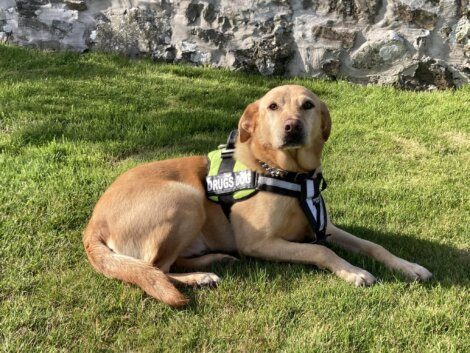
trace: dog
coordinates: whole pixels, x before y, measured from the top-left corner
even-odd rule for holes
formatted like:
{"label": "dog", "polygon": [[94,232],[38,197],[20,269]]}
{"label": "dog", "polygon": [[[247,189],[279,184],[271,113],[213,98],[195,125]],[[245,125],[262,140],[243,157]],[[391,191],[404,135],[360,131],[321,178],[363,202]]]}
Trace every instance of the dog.
{"label": "dog", "polygon": [[[173,273],[172,268],[199,271],[217,261],[235,261],[234,253],[268,260],[316,265],[357,286],[370,286],[376,281],[372,274],[347,262],[324,244],[305,241],[316,237],[307,216],[296,198],[263,190],[246,199],[233,203],[228,217],[220,205],[206,197],[206,180],[209,164],[207,156],[194,156],[154,162],[138,166],[126,172],[116,179],[98,201],[83,235],[83,242],[89,260],[95,269],[107,276],[138,285],[149,295],[173,307],[179,307],[188,303],[188,299],[176,288],[175,284],[194,285],[214,285],[221,279],[213,273],[203,272]],[[330,136],[331,118],[326,104],[306,88],[294,84],[273,88],[257,101],[248,105],[239,121],[233,159],[241,162],[251,171],[263,176],[269,171],[303,174],[313,171],[318,175],[321,171],[321,158],[323,146]],[[327,216],[325,235],[326,241],[351,251],[365,254],[383,263],[390,269],[401,271],[412,280],[427,280],[433,275],[423,267],[395,256],[381,246],[354,236],[332,224]]]}

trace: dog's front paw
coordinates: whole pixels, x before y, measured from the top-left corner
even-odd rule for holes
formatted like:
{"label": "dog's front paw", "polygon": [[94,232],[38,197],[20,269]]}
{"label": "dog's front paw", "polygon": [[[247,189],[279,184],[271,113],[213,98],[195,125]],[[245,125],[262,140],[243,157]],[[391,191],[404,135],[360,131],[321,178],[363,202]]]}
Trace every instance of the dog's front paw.
{"label": "dog's front paw", "polygon": [[422,266],[419,265],[415,263],[411,263],[407,261],[403,260],[403,263],[401,263],[398,269],[406,275],[410,280],[415,281],[427,281],[433,276],[432,273]]}
{"label": "dog's front paw", "polygon": [[363,286],[369,286],[375,283],[377,281],[373,275],[366,271],[357,267],[352,267],[351,269],[338,271],[336,274],[340,277],[358,287]]}

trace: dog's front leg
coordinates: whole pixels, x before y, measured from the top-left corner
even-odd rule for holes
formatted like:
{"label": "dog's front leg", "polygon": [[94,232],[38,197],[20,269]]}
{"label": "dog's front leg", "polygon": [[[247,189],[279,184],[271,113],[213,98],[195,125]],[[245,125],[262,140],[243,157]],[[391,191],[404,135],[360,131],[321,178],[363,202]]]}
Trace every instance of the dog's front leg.
{"label": "dog's front leg", "polygon": [[340,257],[331,250],[324,246],[312,244],[291,242],[280,238],[269,238],[256,242],[251,242],[245,247],[240,249],[243,254],[254,257],[283,262],[290,262],[316,265],[321,268],[327,269],[334,273],[343,279],[358,286],[364,286],[374,284],[375,278],[368,272],[352,265]]}
{"label": "dog's front leg", "polygon": [[331,235],[326,240],[347,250],[367,255],[384,264],[389,268],[393,270],[398,270],[405,274],[409,278],[413,280],[419,280],[424,281],[432,277],[432,273],[425,268],[415,263],[412,263],[405,260],[394,255],[381,246],[369,241],[357,237],[337,227],[328,222],[327,233]]}

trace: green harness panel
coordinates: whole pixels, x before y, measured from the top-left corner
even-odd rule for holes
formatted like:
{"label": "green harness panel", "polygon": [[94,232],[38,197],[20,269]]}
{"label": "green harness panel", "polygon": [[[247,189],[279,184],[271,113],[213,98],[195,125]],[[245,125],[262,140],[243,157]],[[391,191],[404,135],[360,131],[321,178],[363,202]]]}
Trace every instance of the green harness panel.
{"label": "green harness panel", "polygon": [[[222,150],[220,149],[211,152],[208,154],[209,164],[208,178],[206,180],[208,190],[217,192],[221,194],[227,195],[231,194],[234,201],[241,201],[254,195],[257,191],[254,186],[253,172],[239,161],[235,161],[232,170],[219,173],[220,168],[222,164]],[[219,195],[207,196],[212,201],[219,203],[220,199]]]}

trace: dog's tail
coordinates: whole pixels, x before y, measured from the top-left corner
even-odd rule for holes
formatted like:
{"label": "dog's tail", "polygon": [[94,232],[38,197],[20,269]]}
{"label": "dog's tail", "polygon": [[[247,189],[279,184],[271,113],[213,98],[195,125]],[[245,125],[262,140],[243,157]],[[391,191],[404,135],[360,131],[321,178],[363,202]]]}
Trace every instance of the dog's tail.
{"label": "dog's tail", "polygon": [[108,277],[115,278],[130,283],[138,285],[149,295],[156,298],[173,307],[180,307],[188,303],[188,299],[176,289],[169,279],[161,270],[133,257],[117,254],[105,244],[103,233],[108,231],[106,226],[101,227],[90,224],[84,232],[83,241],[86,251],[89,260],[95,269]]}

